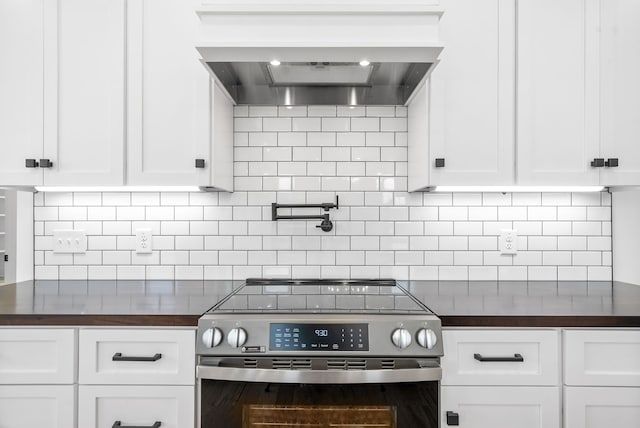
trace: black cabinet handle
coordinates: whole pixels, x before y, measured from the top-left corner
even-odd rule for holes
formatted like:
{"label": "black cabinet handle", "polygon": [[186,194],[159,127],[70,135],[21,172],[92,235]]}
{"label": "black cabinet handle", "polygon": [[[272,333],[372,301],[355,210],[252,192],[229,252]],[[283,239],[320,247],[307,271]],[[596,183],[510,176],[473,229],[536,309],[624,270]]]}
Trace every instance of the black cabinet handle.
{"label": "black cabinet handle", "polygon": [[153,356],[151,357],[147,357],[123,356],[122,353],[115,353],[112,358],[112,361],[126,361],[149,362],[153,362],[158,360],[162,358],[162,354],[161,353],[157,353]]}
{"label": "black cabinet handle", "polygon": [[195,159],[195,168],[205,168],[205,160],[203,159]]}
{"label": "black cabinet handle", "polygon": [[513,357],[483,357],[480,353],[475,353],[473,358],[481,362],[524,362],[523,355],[515,353]]}
{"label": "black cabinet handle", "polygon": [[445,159],[443,158],[436,158],[435,161],[435,166],[436,168],[440,168],[445,167]]}
{"label": "black cabinet handle", "polygon": [[446,411],[446,421],[447,425],[452,426],[459,426],[459,414],[455,412],[450,411]]}
{"label": "black cabinet handle", "polygon": [[604,158],[594,158],[594,160],[590,162],[591,167],[597,167],[595,168],[603,167],[605,166],[605,162]]}
{"label": "black cabinet handle", "polygon": [[147,426],[131,426],[127,425],[127,426],[121,424],[121,421],[115,421],[113,425],[112,424],[112,428],[157,428],[161,427],[162,423],[160,421],[156,421],[153,425]]}
{"label": "black cabinet handle", "polygon": [[25,167],[28,168],[35,168],[39,167],[39,164],[37,160],[35,159],[25,159]]}
{"label": "black cabinet handle", "polygon": [[613,167],[617,167],[619,166],[619,162],[618,158],[610,158],[606,161],[605,162],[605,166],[613,168]]}
{"label": "black cabinet handle", "polygon": [[50,159],[40,159],[40,168],[52,168],[53,166],[53,162],[50,161]]}

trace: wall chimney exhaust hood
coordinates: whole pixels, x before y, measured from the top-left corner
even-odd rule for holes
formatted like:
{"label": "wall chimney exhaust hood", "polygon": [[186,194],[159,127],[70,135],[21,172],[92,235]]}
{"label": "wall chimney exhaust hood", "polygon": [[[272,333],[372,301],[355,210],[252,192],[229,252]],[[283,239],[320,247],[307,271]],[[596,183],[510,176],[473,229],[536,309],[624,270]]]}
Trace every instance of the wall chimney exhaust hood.
{"label": "wall chimney exhaust hood", "polygon": [[351,0],[334,3],[305,0],[293,0],[267,4],[248,0],[231,2],[227,1],[207,0],[198,13],[202,23],[202,40],[197,47],[203,63],[214,78],[219,81],[236,104],[279,105],[403,105],[409,101],[414,91],[433,69],[443,48],[438,39],[439,22],[442,12],[433,1],[426,0],[397,3],[390,0]]}

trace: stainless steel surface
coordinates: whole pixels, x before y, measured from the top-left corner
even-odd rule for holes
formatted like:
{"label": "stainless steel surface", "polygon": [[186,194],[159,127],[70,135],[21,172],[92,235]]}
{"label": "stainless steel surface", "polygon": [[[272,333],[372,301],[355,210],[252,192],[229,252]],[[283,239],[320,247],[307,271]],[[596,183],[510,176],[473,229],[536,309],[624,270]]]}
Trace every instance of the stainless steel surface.
{"label": "stainless steel surface", "polygon": [[214,365],[197,365],[197,379],[203,379],[243,382],[286,383],[315,384],[332,384],[393,383],[439,381],[442,376],[442,369],[437,365],[421,366],[417,364],[415,368],[388,369],[358,370],[310,370],[306,369],[298,370],[225,367]]}
{"label": "stainless steel surface", "polygon": [[[288,356],[303,354],[317,356],[325,355],[351,357],[356,355],[368,357],[411,357],[416,358],[439,357],[443,355],[441,336],[441,322],[436,316],[428,313],[408,315],[377,314],[323,314],[304,313],[294,314],[289,313],[279,314],[246,314],[213,313],[202,316],[198,323],[198,337],[202,338],[208,329],[219,328],[225,338],[219,346],[212,348],[206,347],[201,340],[197,341],[196,354],[203,356],[243,356],[248,358],[254,356],[273,356],[277,355]],[[368,333],[369,349],[365,351],[357,350],[318,350],[314,351],[301,349],[283,350],[270,349],[270,327],[272,323],[287,323],[316,324],[320,326],[334,326],[343,324],[364,323],[368,324]],[[392,343],[392,332],[399,328],[405,328],[413,339],[422,328],[429,328],[438,334],[437,344],[431,349],[424,348],[412,339],[410,346],[400,349]],[[239,326],[247,332],[247,338],[244,346],[236,347],[230,345],[227,340],[228,333]]]}
{"label": "stainless steel surface", "polygon": [[267,62],[226,62],[206,61],[206,65],[222,84],[237,104],[282,105],[403,105],[428,73],[433,64],[429,62],[379,62],[363,67],[356,62],[351,63],[314,61],[283,63],[277,67],[272,66]]}

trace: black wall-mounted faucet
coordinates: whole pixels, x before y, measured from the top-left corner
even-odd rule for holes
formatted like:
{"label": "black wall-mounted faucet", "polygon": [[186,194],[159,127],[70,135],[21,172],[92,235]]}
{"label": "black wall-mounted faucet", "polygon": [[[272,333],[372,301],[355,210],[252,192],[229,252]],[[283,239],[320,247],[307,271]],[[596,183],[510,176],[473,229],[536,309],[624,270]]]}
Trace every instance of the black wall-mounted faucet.
{"label": "black wall-mounted faucet", "polygon": [[[272,221],[283,220],[322,220],[321,224],[315,227],[322,229],[325,232],[329,232],[334,228],[328,212],[331,209],[339,209],[339,199],[336,194],[336,203],[306,204],[284,204],[272,203]],[[277,210],[280,208],[288,208],[292,209],[299,208],[319,208],[325,211],[325,214],[317,215],[278,215]]]}

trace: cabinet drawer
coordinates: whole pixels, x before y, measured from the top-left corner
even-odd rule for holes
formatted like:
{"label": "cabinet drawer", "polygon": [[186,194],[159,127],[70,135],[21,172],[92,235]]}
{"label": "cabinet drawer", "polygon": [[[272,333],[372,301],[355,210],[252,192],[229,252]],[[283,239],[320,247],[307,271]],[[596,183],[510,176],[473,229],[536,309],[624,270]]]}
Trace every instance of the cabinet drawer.
{"label": "cabinet drawer", "polygon": [[0,387],[0,427],[12,427],[65,428],[74,427],[75,413],[75,385],[7,385]]}
{"label": "cabinet drawer", "polygon": [[80,330],[79,384],[152,384],[193,385],[195,381],[195,330],[135,330],[86,329]]}
{"label": "cabinet drawer", "polygon": [[559,385],[559,332],[554,330],[447,330],[443,332],[444,354],[442,361],[443,376],[442,385]]}
{"label": "cabinet drawer", "polygon": [[560,407],[561,403],[560,387],[476,387],[446,386],[441,388],[441,402],[440,427],[448,428],[447,419],[447,412],[451,412],[459,417],[459,427],[476,428],[559,428],[561,421]]}
{"label": "cabinet drawer", "polygon": [[78,426],[84,428],[112,428],[118,420],[122,426],[151,427],[157,422],[161,423],[160,428],[194,428],[195,413],[194,386],[105,386],[79,385]]}
{"label": "cabinet drawer", "polygon": [[71,329],[29,329],[12,328],[8,329],[0,329],[0,384],[73,384],[75,367],[75,331]]}
{"label": "cabinet drawer", "polygon": [[566,385],[589,386],[640,386],[640,330],[564,330],[564,353],[565,357],[564,370],[564,381]]}

